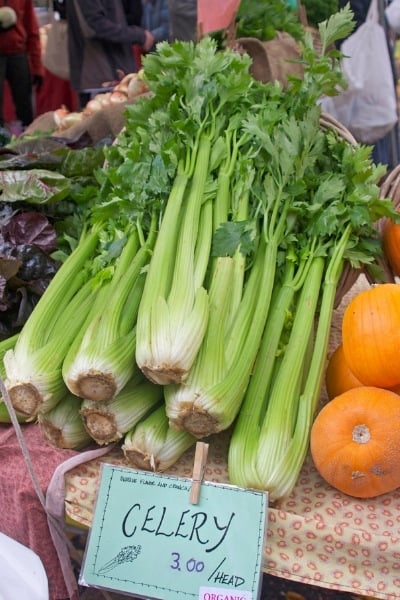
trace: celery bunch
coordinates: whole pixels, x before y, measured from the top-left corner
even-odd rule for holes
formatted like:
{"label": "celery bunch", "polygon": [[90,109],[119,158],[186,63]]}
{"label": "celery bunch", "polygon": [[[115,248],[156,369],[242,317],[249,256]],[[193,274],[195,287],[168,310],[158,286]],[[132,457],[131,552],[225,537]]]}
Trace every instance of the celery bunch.
{"label": "celery bunch", "polygon": [[105,293],[83,328],[70,347],[63,361],[62,371],[64,382],[71,392],[84,399],[101,402],[109,400],[117,396],[138,369],[135,360],[136,336],[136,322],[138,309],[142,296],[145,278],[144,270],[150,259],[156,235],[155,226],[154,218],[146,240],[141,245],[141,237],[136,227],[128,229],[125,243],[115,263],[115,267]]}
{"label": "celery bunch", "polygon": [[162,388],[137,375],[132,377],[117,395],[107,401],[101,402],[86,399],[81,403],[80,414],[87,432],[93,440],[100,445],[118,441],[147,414],[157,405],[161,403],[163,397]]}
{"label": "celery bunch", "polygon": [[88,268],[94,256],[98,241],[98,231],[93,229],[84,235],[75,249],[58,270],[32,312],[19,335],[14,347],[5,353],[4,360],[6,375],[6,387],[15,410],[29,420],[33,420],[39,412],[49,410],[64,397],[66,390],[61,371],[64,358],[69,347],[87,318],[97,293],[92,284]]}
{"label": "celery bunch", "polygon": [[165,406],[161,405],[140,421],[125,434],[122,447],[123,452],[128,464],[135,468],[155,471],[159,472],[164,471],[174,464],[182,455],[185,451],[195,444],[195,438],[187,432],[183,430],[179,431],[170,426],[165,411]]}
{"label": "celery bunch", "polygon": [[[213,227],[212,203],[215,192],[214,174],[220,163],[219,149],[226,129],[234,118],[238,118],[238,101],[241,110],[252,87],[257,85],[248,72],[249,59],[232,52],[218,53],[211,39],[204,39],[199,45],[180,43],[159,45],[157,54],[146,57],[144,72],[146,80],[154,95],[149,101],[155,111],[161,107],[164,127],[170,131],[167,148],[161,139],[161,149],[166,161],[173,161],[176,166],[147,277],[138,315],[136,361],[147,377],[158,384],[180,383],[186,379],[204,338],[209,315],[209,299],[205,279],[209,262]],[[159,135],[155,130],[153,134],[157,139]]]}

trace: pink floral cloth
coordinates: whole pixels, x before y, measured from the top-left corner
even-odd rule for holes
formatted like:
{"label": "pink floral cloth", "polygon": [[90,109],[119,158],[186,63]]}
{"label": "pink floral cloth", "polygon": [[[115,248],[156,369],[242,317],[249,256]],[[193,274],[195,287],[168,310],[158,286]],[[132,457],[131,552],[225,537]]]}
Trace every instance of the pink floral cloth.
{"label": "pink floral cloth", "polygon": [[[40,557],[48,577],[49,585],[49,600],[60,600],[68,597],[67,591],[55,548],[50,534],[46,514],[33,487],[21,449],[12,425],[0,425],[0,496],[1,500],[0,521],[0,531],[22,544],[32,549]],[[33,467],[41,488],[45,492],[55,469],[64,461],[77,453],[77,452],[52,448],[45,444],[36,423],[22,426],[24,438],[28,447]]]}

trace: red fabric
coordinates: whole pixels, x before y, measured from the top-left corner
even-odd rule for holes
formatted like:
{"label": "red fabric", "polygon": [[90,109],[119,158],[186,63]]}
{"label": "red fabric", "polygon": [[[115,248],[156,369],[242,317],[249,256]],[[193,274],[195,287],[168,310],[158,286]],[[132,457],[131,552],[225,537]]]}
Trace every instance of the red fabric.
{"label": "red fabric", "polygon": [[0,54],[14,54],[24,52],[28,52],[32,74],[43,75],[44,71],[41,58],[41,45],[38,22],[33,2],[32,0],[7,0],[7,2],[1,1],[0,6],[7,6],[15,10],[17,17],[16,25],[8,30],[1,33],[0,40]]}
{"label": "red fabric", "polygon": [[142,69],[142,59],[143,51],[141,46],[137,44],[132,44],[132,49],[138,70]]}
{"label": "red fabric", "polygon": [[[43,85],[40,91],[35,96],[36,103],[35,112],[35,118],[46,112],[55,110],[64,105],[71,111],[76,111],[78,105],[77,94],[72,90],[68,81],[63,80],[46,70]],[[15,112],[8,84],[6,82],[4,97],[4,117],[5,123],[10,123],[16,119]]]}
{"label": "red fabric", "polygon": [[[49,531],[46,514],[36,494],[21,451],[14,429],[12,425],[0,425],[0,494],[2,510],[0,512],[0,531],[36,552],[42,561],[48,577],[50,600],[61,600],[68,597],[67,591],[55,548]],[[34,470],[44,493],[55,470],[61,463],[77,454],[77,451],[57,449],[49,446],[44,442],[37,424],[22,425],[25,440],[29,450]]]}

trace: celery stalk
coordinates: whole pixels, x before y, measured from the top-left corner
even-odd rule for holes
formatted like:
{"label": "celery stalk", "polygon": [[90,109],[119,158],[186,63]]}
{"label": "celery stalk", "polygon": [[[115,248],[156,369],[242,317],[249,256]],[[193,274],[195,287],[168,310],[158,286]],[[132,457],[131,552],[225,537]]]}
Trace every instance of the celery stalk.
{"label": "celery stalk", "polygon": [[270,476],[272,491],[272,499],[279,499],[289,495],[296,483],[305,459],[309,446],[309,437],[319,398],[325,369],[336,293],[344,263],[344,255],[351,231],[347,227],[338,243],[335,247],[326,269],[322,286],[321,305],[319,309],[317,328],[312,355],[303,389],[299,399],[299,407],[292,438],[285,452],[279,461],[274,464]]}
{"label": "celery stalk", "polygon": [[[260,425],[257,421],[254,427],[246,431],[246,418],[237,420],[230,446],[228,458],[228,468],[230,468],[230,480],[239,485],[251,486],[269,491],[272,500],[275,491],[270,479],[275,466],[286,452],[291,440],[299,407],[299,392],[303,378],[307,351],[313,331],[313,327],[324,268],[324,258],[313,259],[300,293],[288,342],[268,394],[268,400],[264,415],[260,415]],[[254,395],[254,386],[249,386],[242,408],[245,416],[254,408],[255,412],[260,411],[259,406],[266,404],[263,395],[258,397]],[[255,366],[253,378],[261,378],[264,370],[264,363],[261,359]],[[240,457],[242,446],[254,436],[257,442],[250,442],[253,452],[246,451],[245,457]],[[264,343],[268,343],[267,336]]]}
{"label": "celery stalk", "polygon": [[82,330],[81,336],[71,347],[64,360],[62,372],[65,383],[71,392],[84,399],[100,401],[110,400],[120,392],[138,368],[135,361],[136,335],[136,320],[145,282],[145,275],[143,271],[149,261],[156,236],[154,214],[152,226],[145,242],[140,248],[138,232],[134,232],[130,235],[118,259],[114,273],[103,301]]}
{"label": "celery stalk", "polygon": [[226,275],[220,277],[217,269],[215,273],[215,284],[211,306],[210,323],[197,360],[183,385],[165,387],[166,411],[172,425],[185,430],[199,438],[227,429],[233,422],[239,410],[248,382],[257,352],[270,302],[274,282],[275,262],[275,248],[273,244],[267,245],[262,243],[243,294],[243,298],[231,329],[228,333],[226,327],[231,317],[229,282]]}
{"label": "celery stalk", "polygon": [[137,376],[133,377],[115,397],[107,401],[101,403],[91,400],[83,400],[80,411],[86,430],[92,439],[100,445],[108,444],[120,440],[124,435],[128,431],[155,406],[161,402],[163,398],[162,388],[144,379],[142,374],[141,378]]}
{"label": "celery stalk", "polygon": [[296,293],[302,285],[309,265],[309,261],[303,261],[296,269],[293,260],[288,259],[282,283],[277,285],[250,380],[234,429],[229,450],[229,459],[230,477],[239,485],[246,487],[263,488],[256,467],[256,459],[259,445],[260,431],[268,404],[268,399],[275,372],[279,367],[281,354],[285,351],[280,345],[285,344],[285,330],[290,329],[292,317],[291,309],[296,300]]}
{"label": "celery stalk", "polygon": [[42,436],[47,443],[56,448],[73,449],[79,450],[90,444],[93,441],[86,431],[80,414],[81,400],[75,396],[67,392],[63,399],[47,412],[38,414],[38,423]]}
{"label": "celery stalk", "polygon": [[129,431],[125,435],[122,448],[125,457],[129,465],[135,468],[155,471],[159,472],[164,471],[175,463],[187,449],[189,449],[195,442],[195,438],[185,431],[179,431],[174,429],[169,426],[168,419],[165,412],[165,406],[161,405]]}
{"label": "celery stalk", "polygon": [[[161,226],[146,280],[142,301],[139,309],[137,331],[136,361],[148,379],[159,384],[164,384],[184,380],[195,358],[204,335],[208,317],[208,295],[201,283],[196,281],[196,271],[195,258],[200,260],[196,246],[199,224],[210,155],[211,146],[209,137],[201,135],[198,145],[198,150],[193,152],[189,173],[193,169],[193,176],[190,180],[188,192],[182,208],[183,212],[181,217],[181,204],[188,180],[184,177],[182,183],[179,173],[177,184],[173,189]],[[163,273],[173,273],[169,287]],[[176,248],[166,237],[172,238],[176,236]],[[201,248],[203,252],[208,252],[208,246],[202,243]]]}
{"label": "celery stalk", "polygon": [[[69,347],[78,333],[91,309],[98,292],[93,288],[92,281],[88,280],[85,284],[80,287],[59,316],[58,322],[46,339],[42,338],[37,340],[31,337],[36,329],[36,306],[19,335],[16,345],[5,354],[4,359],[6,374],[6,387],[15,410],[29,420],[35,419],[38,413],[47,411],[54,406],[62,399],[66,392],[66,387],[62,377],[62,364]],[[46,304],[53,296],[54,287],[50,284],[39,302],[38,306],[43,298]],[[63,288],[63,283],[60,279],[56,285]],[[54,313],[54,307],[47,308]]]}
{"label": "celery stalk", "polygon": [[[6,352],[14,347],[17,340],[19,334],[16,334],[5,339],[0,341],[0,377],[3,381],[3,385],[6,378],[6,371],[4,365],[4,356]],[[0,393],[0,423],[11,423],[11,418],[7,406]],[[18,421],[23,422],[25,419],[22,415],[17,414]]]}

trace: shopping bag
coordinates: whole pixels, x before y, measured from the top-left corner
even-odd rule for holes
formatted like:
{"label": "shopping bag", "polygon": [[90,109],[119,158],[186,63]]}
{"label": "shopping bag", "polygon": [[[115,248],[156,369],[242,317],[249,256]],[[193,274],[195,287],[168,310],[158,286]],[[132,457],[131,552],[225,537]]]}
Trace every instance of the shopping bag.
{"label": "shopping bag", "polygon": [[47,35],[47,40],[43,57],[43,64],[48,71],[64,80],[69,80],[69,68],[68,45],[68,25],[66,20],[57,19],[53,11],[51,21]]}
{"label": "shopping bag", "polygon": [[400,34],[400,0],[392,0],[389,5],[385,9],[385,16],[390,27],[396,34]]}
{"label": "shopping bag", "polygon": [[385,32],[379,21],[379,17],[377,0],[372,0],[366,20],[359,28],[342,43],[341,50],[343,54],[342,65],[342,71],[349,87],[336,96],[321,99],[322,108],[342,123],[354,136],[360,143],[373,144],[382,138],[393,128],[398,118],[394,77]]}
{"label": "shopping bag", "polygon": [[46,573],[41,560],[38,555],[28,548],[2,533],[0,533],[0,596],[1,600],[48,600],[49,596],[48,591],[48,581]]}

